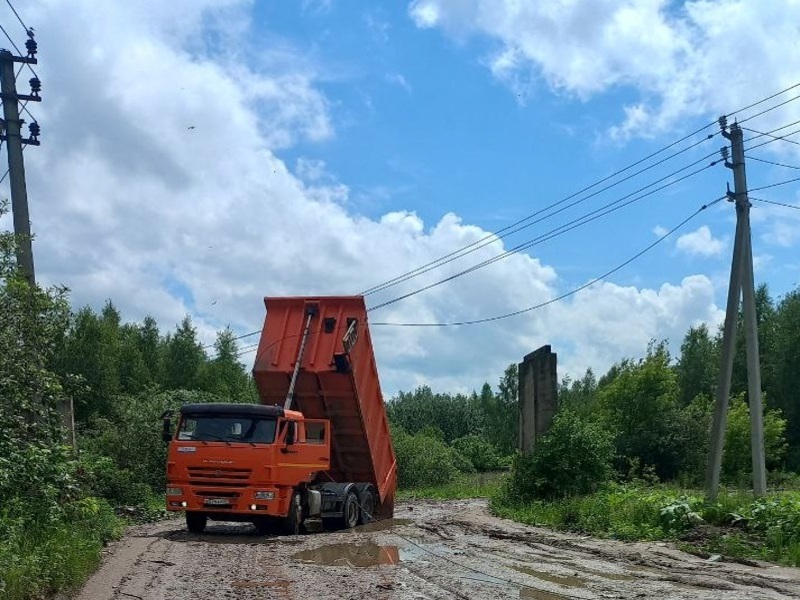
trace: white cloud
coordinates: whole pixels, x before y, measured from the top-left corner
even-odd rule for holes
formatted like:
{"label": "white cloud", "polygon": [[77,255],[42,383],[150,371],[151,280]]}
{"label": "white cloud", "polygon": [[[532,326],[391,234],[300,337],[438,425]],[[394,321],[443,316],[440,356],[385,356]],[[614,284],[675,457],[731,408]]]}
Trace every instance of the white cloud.
{"label": "white cloud", "polygon": [[[235,53],[238,41],[206,47],[210,26],[222,37],[246,29],[251,7],[249,0],[230,0],[220,12],[218,1],[108,3],[97,0],[40,0],[31,5],[29,20],[36,23],[41,51],[40,73],[50,93],[36,110],[46,133],[41,147],[26,153],[38,275],[41,282],[68,284],[75,305],[99,305],[111,297],[129,320],[152,314],[167,328],[190,312],[207,342],[215,330],[229,324],[242,333],[260,327],[263,317],[262,296],[292,294],[352,294],[482,238],[487,233],[449,213],[432,225],[401,209],[372,220],[350,210],[350,191],[319,160],[298,159],[293,174],[276,152],[299,141],[314,142],[336,134],[329,103],[317,87],[314,70],[290,60],[264,70],[243,66],[240,56],[219,54],[221,47]],[[567,369],[604,368],[625,354],[639,353],[649,338],[675,335],[696,321],[718,319],[706,278],[690,278],[657,290],[621,288],[609,282],[587,289],[570,301],[489,325],[447,329],[373,328],[384,387],[390,392],[427,382],[448,389],[472,389],[486,379],[495,381],[506,365],[543,343],[553,343]],[[521,254],[373,313],[372,321],[451,321],[505,313],[550,299],[564,291],[553,268]],[[458,262],[368,299],[370,306],[446,276],[505,250],[499,241]]]}
{"label": "white cloud", "polygon": [[415,0],[410,7],[410,13],[416,25],[422,28],[431,28],[436,26],[440,19],[438,4]]}
{"label": "white cloud", "polygon": [[668,234],[669,230],[661,225],[657,225],[652,230],[655,236],[659,237],[663,237]]}
{"label": "white cloud", "polygon": [[385,76],[385,80],[392,85],[396,85],[400,87],[406,92],[410,94],[412,90],[411,86],[403,75],[399,73],[387,73]]}
{"label": "white cloud", "polygon": [[709,227],[704,225],[694,231],[683,235],[677,239],[676,244],[677,249],[691,255],[707,257],[718,256],[722,254],[726,244],[720,239],[713,236]]}
{"label": "white cloud", "polygon": [[800,238],[800,202],[792,198],[782,198],[778,201],[788,205],[784,206],[754,201],[750,212],[751,222],[754,226],[754,235],[758,235],[761,242],[768,245],[786,248],[792,247]]}
{"label": "white cloud", "polygon": [[331,10],[333,4],[333,0],[302,0],[301,7],[303,12],[311,14],[316,16],[326,14]]}
{"label": "white cloud", "polygon": [[[650,135],[668,129],[686,117],[725,113],[800,81],[800,53],[786,49],[797,48],[796,23],[800,22],[800,3],[793,0],[755,2],[744,0],[697,0],[677,2],[665,0],[415,0],[409,4],[409,14],[419,28],[439,28],[457,39],[476,34],[495,40],[496,48],[487,59],[492,74],[518,94],[521,88],[542,82],[554,91],[584,99],[612,89],[634,89],[641,97],[625,108],[623,121],[611,131],[615,136]],[[800,109],[795,102],[762,118],[764,123],[783,123],[800,119]]]}

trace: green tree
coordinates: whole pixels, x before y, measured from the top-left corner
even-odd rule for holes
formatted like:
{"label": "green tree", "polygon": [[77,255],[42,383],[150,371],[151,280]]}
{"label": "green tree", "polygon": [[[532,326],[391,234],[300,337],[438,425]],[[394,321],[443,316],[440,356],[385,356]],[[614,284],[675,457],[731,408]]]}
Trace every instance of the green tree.
{"label": "green tree", "polygon": [[596,409],[598,390],[598,384],[592,368],[588,368],[583,377],[574,381],[567,377],[563,379],[559,386],[558,395],[558,399],[559,409],[565,408],[576,412],[584,416],[589,416],[595,413]]}
{"label": "green tree", "polygon": [[506,368],[498,386],[498,393],[491,395],[491,389],[485,384],[480,396],[480,400],[486,436],[495,446],[501,454],[506,455],[512,454],[517,448],[518,444],[519,411],[518,406],[518,365],[514,362]]}
{"label": "green tree", "polygon": [[165,385],[166,389],[195,389],[198,384],[199,372],[206,358],[202,348],[197,339],[196,331],[188,314],[182,321],[173,335],[167,336],[165,345],[164,362]]}
{"label": "green tree", "polygon": [[[59,511],[59,502],[66,500],[71,492],[72,481],[69,457],[62,446],[63,434],[59,410],[66,401],[61,378],[48,366],[54,362],[58,341],[63,339],[68,323],[69,312],[65,288],[44,289],[30,285],[17,268],[15,262],[16,243],[13,234],[0,231],[0,363],[0,506],[11,513],[22,498],[29,514],[48,514]],[[5,205],[0,204],[0,218],[7,212]]]}
{"label": "green tree", "polygon": [[127,394],[135,394],[151,387],[154,383],[141,349],[139,334],[139,329],[136,325],[126,324],[120,328],[119,372],[119,380],[122,393]]}
{"label": "green tree", "polygon": [[474,403],[466,396],[434,393],[428,386],[421,386],[411,393],[400,392],[397,397],[387,402],[387,412],[390,422],[411,434],[416,434],[426,427],[431,426],[441,431],[445,442],[449,443],[456,439],[475,433],[479,425],[479,417],[476,413]]}
{"label": "green tree", "polygon": [[164,375],[163,363],[164,345],[155,319],[149,315],[145,317],[141,326],[137,328],[137,333],[139,349],[151,379],[162,387],[167,386]]}
{"label": "green tree", "polygon": [[712,338],[706,325],[702,324],[697,327],[691,327],[684,338],[681,348],[681,355],[676,367],[678,383],[680,390],[680,402],[683,406],[687,406],[699,395],[713,397],[716,387],[719,366],[718,349],[716,340]]}
{"label": "green tree", "polygon": [[784,297],[777,307],[775,319],[774,386],[768,391],[769,405],[780,410],[787,421],[787,440],[789,445],[788,466],[796,471],[800,471],[800,289],[795,289]]}
{"label": "green tree", "polygon": [[[728,414],[722,468],[722,476],[728,481],[734,483],[740,483],[752,473],[750,421],[750,411],[742,393],[731,399]],[[764,445],[767,470],[773,470],[781,467],[786,453],[787,446],[785,436],[787,421],[781,417],[779,410],[766,410],[764,416]]]}
{"label": "green tree", "polygon": [[680,427],[677,376],[669,366],[670,358],[665,343],[651,344],[647,356],[637,363],[626,361],[619,366],[613,380],[599,391],[599,404],[602,420],[614,435],[618,457],[617,467],[624,472],[632,463],[640,468],[652,467],[662,479],[672,478],[677,474],[681,466]]}
{"label": "green tree", "polygon": [[217,334],[217,339],[214,345],[216,352],[215,358],[203,364],[200,375],[200,387],[204,390],[233,401],[250,401],[255,400],[250,383],[250,378],[244,370],[244,365],[238,361],[238,347],[234,332],[227,328]]}
{"label": "green tree", "polygon": [[[774,363],[777,358],[776,353],[776,321],[777,311],[766,284],[761,284],[756,290],[756,302],[757,322],[762,382],[762,388],[770,397],[774,391]],[[736,395],[743,393],[747,396],[746,342],[743,310],[739,309],[736,344],[732,377],[731,394]]]}

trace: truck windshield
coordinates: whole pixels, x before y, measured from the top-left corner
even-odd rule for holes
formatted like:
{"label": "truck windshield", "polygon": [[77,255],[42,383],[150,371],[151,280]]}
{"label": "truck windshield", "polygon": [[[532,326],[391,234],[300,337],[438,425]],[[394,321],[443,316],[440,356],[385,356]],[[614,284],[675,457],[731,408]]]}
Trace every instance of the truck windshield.
{"label": "truck windshield", "polygon": [[274,442],[276,429],[276,419],[248,416],[224,415],[207,415],[184,415],[182,419],[180,429],[178,433],[178,440],[185,441],[214,441],[269,444]]}

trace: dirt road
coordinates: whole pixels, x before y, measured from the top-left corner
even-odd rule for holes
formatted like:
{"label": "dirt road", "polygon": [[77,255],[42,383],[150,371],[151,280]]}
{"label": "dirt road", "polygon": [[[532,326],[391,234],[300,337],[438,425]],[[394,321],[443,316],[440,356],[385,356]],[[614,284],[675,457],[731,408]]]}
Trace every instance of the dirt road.
{"label": "dirt road", "polygon": [[78,600],[122,600],[135,597],[142,600],[321,599],[483,599],[532,598],[542,600],[619,598],[714,599],[800,598],[800,569],[711,562],[677,551],[664,544],[627,544],[556,533],[491,517],[483,500],[438,502],[420,501],[398,505],[395,519],[347,531],[288,537],[259,537],[249,525],[211,523],[204,535],[186,533],[182,521],[174,520],[133,528],[124,539],[110,547],[103,565],[78,595]]}

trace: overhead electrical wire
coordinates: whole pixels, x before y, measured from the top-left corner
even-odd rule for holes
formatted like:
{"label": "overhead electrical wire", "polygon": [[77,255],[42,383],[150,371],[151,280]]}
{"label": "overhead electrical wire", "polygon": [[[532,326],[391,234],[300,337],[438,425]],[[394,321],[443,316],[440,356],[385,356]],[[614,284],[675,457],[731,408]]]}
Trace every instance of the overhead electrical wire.
{"label": "overhead electrical wire", "polygon": [[[418,273],[427,272],[441,264],[446,264],[455,260],[472,252],[471,248],[482,247],[504,238],[529,226],[517,227],[537,216],[562,204],[582,194],[639,165],[690,138],[715,123],[711,123],[643,158],[574,193],[535,212],[472,243],[394,278],[363,291],[360,295],[368,295],[415,277]],[[640,174],[681,154],[714,137],[712,134],[692,145],[669,156],[624,178],[590,194],[584,198],[572,203],[565,208],[571,207],[612,188]],[[564,210],[560,210],[530,224],[537,223]]]}
{"label": "overhead electrical wire", "polygon": [[800,205],[793,205],[786,203],[755,197],[748,195],[748,199],[759,202],[778,206],[787,208],[795,210],[800,210]]}
{"label": "overhead electrical wire", "polygon": [[[761,132],[750,128],[744,127],[742,129],[758,135],[745,141],[750,141],[759,137],[767,136],[773,138],[772,141],[782,141],[800,146],[800,142],[794,140],[786,139],[790,136],[800,133],[800,129],[782,136],[777,136],[773,135],[774,132],[799,123],[800,121],[797,121],[791,124],[786,125],[770,132]],[[760,144],[747,149],[748,150],[766,144]]]}
{"label": "overhead electrical wire", "polygon": [[[501,229],[502,235],[491,234],[465,247],[402,275],[362,292],[366,296],[382,291],[462,258],[486,246],[548,219],[590,199],[610,189],[691,149],[713,137],[713,134],[661,160],[600,189],[593,192],[539,218],[517,227],[517,223],[510,225],[513,229],[506,231],[507,228]],[[526,220],[538,215],[552,208],[577,195],[577,193],[554,204],[544,208],[528,216]],[[647,185],[631,193],[630,196],[656,184],[673,175],[670,174]],[[690,166],[717,154],[716,150],[681,170],[684,170]]]}
{"label": "overhead electrical wire", "polygon": [[771,184],[758,187],[751,188],[747,191],[750,192],[759,191],[772,188],[781,186],[800,181],[800,177],[791,179]]}
{"label": "overhead electrical wire", "polygon": [[13,5],[10,1],[11,0],[6,0],[6,2],[26,32],[31,30],[29,29],[25,23],[24,23],[19,14]]}
{"label": "overhead electrical wire", "polygon": [[523,243],[494,257],[487,259],[468,268],[442,279],[374,306],[369,310],[376,310],[408,298],[463,276],[541,243],[547,241],[623,208],[632,204],[666,188],[698,174],[714,166],[719,161],[715,161],[703,167],[648,192],[635,197],[623,203],[620,202],[631,195],[614,201],[565,225],[559,227],[543,235]]}
{"label": "overhead electrical wire", "polygon": [[479,324],[501,320],[536,310],[570,297],[612,275],[633,262],[651,250],[683,227],[706,209],[724,200],[727,196],[722,196],[702,206],[674,227],[637,253],[613,268],[583,285],[549,300],[526,308],[490,317],[469,320],[435,323],[408,323],[386,322],[371,322],[371,326],[416,327],[448,327]]}
{"label": "overhead electrical wire", "polygon": [[[0,30],[4,34],[11,44],[19,56],[27,56],[27,54],[22,52],[2,25],[0,23]],[[31,64],[26,62],[25,64],[31,71],[36,78],[40,78],[36,72],[33,68]],[[17,72],[17,77],[19,74]]]}
{"label": "overhead electrical wire", "polygon": [[[714,121],[649,155],[561,200],[535,212],[522,219],[515,222],[470,244],[387,281],[376,285],[361,292],[362,295],[367,295],[393,285],[397,282],[411,278],[417,273],[435,266],[457,255],[470,253],[465,251],[475,246],[493,242],[506,236],[501,234],[522,224],[544,212],[568,200],[588,191],[683,142],[718,122]],[[762,104],[800,86],[800,83],[797,83],[728,114],[728,116],[733,116]],[[750,120],[795,100],[800,99],[799,95],[758,113],[746,117],[744,121]],[[718,134],[708,136],[686,149],[687,150]],[[636,175],[634,174],[616,183],[620,183]],[[644,171],[656,165],[652,165],[640,171]],[[668,157],[660,162],[665,161],[673,157]],[[683,151],[672,155],[675,156]],[[505,234],[510,235],[513,231]]]}
{"label": "overhead electrical wire", "polygon": [[791,98],[762,111],[743,119],[738,120],[739,124],[747,122],[753,119],[763,115],[792,102],[796,100],[800,99],[800,95]]}
{"label": "overhead electrical wire", "polygon": [[754,160],[763,163],[775,166],[797,170],[800,170],[800,167],[794,165],[790,165],[756,157],[748,154],[747,156],[750,160]]}
{"label": "overhead electrical wire", "polygon": [[[608,181],[657,156],[687,140],[718,122],[715,121],[704,126],[635,162],[584,188],[507,226],[472,243],[394,278],[366,290],[361,294],[366,295],[391,287],[396,282],[408,280],[417,273],[428,272],[429,268],[441,263],[446,264],[447,259],[455,257],[453,260],[470,253],[466,251],[481,244],[487,245],[524,228],[513,231],[509,231],[527,222],[546,211],[556,207],[563,203],[599,186]],[[595,191],[590,197],[594,196],[636,176],[689,150],[714,137],[715,134],[710,134],[704,138],[685,148],[657,162],[642,169],[599,191]],[[590,213],[528,242],[533,244],[550,239],[585,223],[581,221],[590,215],[604,210],[607,206]],[[799,82],[780,91],[727,114],[727,116],[733,116],[762,104],[800,86]],[[769,108],[744,118],[739,122],[746,122],[796,100],[800,98],[800,96],[796,96]],[[760,136],[771,136],[776,141],[786,141],[797,143],[792,140],[786,140],[785,138],[800,132],[800,130],[781,136],[777,136],[743,127],[743,129],[753,132]],[[243,339],[258,334],[261,330],[256,330],[236,337],[235,339]],[[792,125],[790,124],[773,130],[773,132],[778,131]],[[543,218],[548,218],[558,213],[553,213]],[[208,344],[204,348],[211,347],[215,344]],[[767,144],[763,143],[753,147],[759,147]],[[498,258],[494,257],[493,262]]]}

